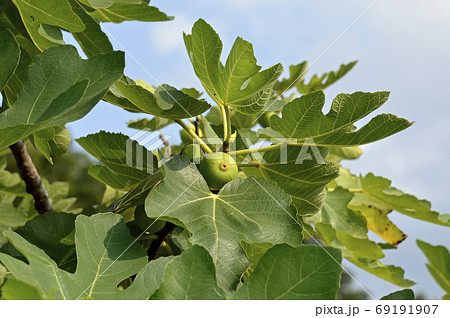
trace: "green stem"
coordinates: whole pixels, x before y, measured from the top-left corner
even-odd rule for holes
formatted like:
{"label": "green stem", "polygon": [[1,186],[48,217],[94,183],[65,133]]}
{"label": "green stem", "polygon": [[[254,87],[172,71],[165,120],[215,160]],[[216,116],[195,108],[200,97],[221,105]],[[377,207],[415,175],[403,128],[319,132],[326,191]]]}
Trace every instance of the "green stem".
{"label": "green stem", "polygon": [[224,152],[229,152],[230,141],[231,137],[231,123],[230,112],[228,106],[224,105],[220,105],[221,110],[222,114],[224,130],[223,153]]}
{"label": "green stem", "polygon": [[181,127],[187,131],[192,138],[196,140],[197,143],[201,146],[204,151],[208,153],[212,153],[212,151],[208,146],[194,131],[190,129],[188,125],[181,120],[179,119],[175,119],[174,122],[178,123]]}
{"label": "green stem", "polygon": [[263,147],[256,148],[244,149],[232,152],[230,152],[230,155],[234,156],[245,155],[254,153],[258,152],[262,152],[280,149],[283,146],[289,145],[291,143],[284,142],[283,143],[277,144],[272,145]]}

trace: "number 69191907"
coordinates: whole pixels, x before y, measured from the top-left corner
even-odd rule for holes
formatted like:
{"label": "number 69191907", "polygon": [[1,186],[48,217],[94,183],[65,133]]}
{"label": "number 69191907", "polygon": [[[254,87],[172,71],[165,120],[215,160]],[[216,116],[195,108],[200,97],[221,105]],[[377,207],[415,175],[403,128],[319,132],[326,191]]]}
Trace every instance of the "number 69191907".
{"label": "number 69191907", "polygon": [[376,314],[407,314],[411,315],[418,314],[416,315],[425,314],[430,314],[434,315],[437,311],[438,305],[423,305],[417,304],[419,305],[376,305]]}

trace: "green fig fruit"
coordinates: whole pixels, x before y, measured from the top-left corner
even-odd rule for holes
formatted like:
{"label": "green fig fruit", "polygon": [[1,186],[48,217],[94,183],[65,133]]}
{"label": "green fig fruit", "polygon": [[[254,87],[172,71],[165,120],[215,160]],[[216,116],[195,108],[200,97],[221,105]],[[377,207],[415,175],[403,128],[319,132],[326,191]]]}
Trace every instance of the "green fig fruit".
{"label": "green fig fruit", "polygon": [[262,114],[258,119],[258,123],[264,128],[265,128],[270,126],[270,118],[274,115],[276,115],[276,113],[272,111],[270,111]]}
{"label": "green fig fruit", "polygon": [[163,228],[166,222],[161,220],[157,220],[148,217],[145,211],[144,206],[141,205],[136,207],[134,216],[135,222],[135,223],[141,230],[151,234],[157,232]]}
{"label": "green fig fruit", "polygon": [[233,180],[237,177],[238,173],[238,167],[234,159],[229,155],[225,153],[221,152],[213,152],[215,153],[210,153],[205,156],[200,163],[199,167],[199,171],[203,176],[211,190],[218,190],[222,188],[225,184]]}

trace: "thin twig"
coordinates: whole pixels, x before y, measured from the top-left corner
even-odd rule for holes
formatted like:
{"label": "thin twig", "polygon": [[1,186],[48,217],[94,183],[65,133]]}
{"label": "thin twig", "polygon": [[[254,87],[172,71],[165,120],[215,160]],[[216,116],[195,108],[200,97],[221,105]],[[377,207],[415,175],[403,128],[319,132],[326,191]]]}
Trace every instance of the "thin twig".
{"label": "thin twig", "polygon": [[199,116],[196,116],[196,118],[194,122],[195,129],[195,133],[199,136],[201,137],[200,134],[199,122],[200,120]]}
{"label": "thin twig", "polygon": [[26,144],[22,141],[19,141],[9,147],[15,159],[21,177],[24,181],[26,185],[26,191],[32,195],[34,199],[34,205],[39,214],[44,214],[44,213],[53,211],[53,207],[50,201],[46,190],[27,150]]}
{"label": "thin twig", "polygon": [[171,156],[172,152],[171,147],[168,142],[166,138],[165,138],[161,132],[160,133],[160,138],[163,142],[165,146],[166,150],[166,156],[169,157]]}

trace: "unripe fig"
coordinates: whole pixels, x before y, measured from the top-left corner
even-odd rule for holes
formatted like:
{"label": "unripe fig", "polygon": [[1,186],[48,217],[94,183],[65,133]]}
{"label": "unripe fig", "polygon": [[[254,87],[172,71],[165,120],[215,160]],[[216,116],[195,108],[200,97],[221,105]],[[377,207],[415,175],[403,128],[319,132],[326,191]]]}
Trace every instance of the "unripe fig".
{"label": "unripe fig", "polygon": [[149,233],[155,233],[162,229],[164,226],[166,222],[161,220],[156,220],[148,217],[143,206],[137,206],[135,210],[134,218],[135,220],[135,224],[143,231],[145,231]]}
{"label": "unripe fig", "polygon": [[202,174],[211,190],[218,190],[222,188],[225,184],[233,180],[237,177],[238,173],[238,167],[235,161],[232,157],[225,153],[221,152],[216,152],[214,153],[210,153],[205,156],[200,163],[199,168],[200,173]]}
{"label": "unripe fig", "polygon": [[270,126],[270,118],[274,115],[276,115],[276,113],[272,111],[270,111],[262,114],[258,119],[258,123],[264,128],[265,128]]}

